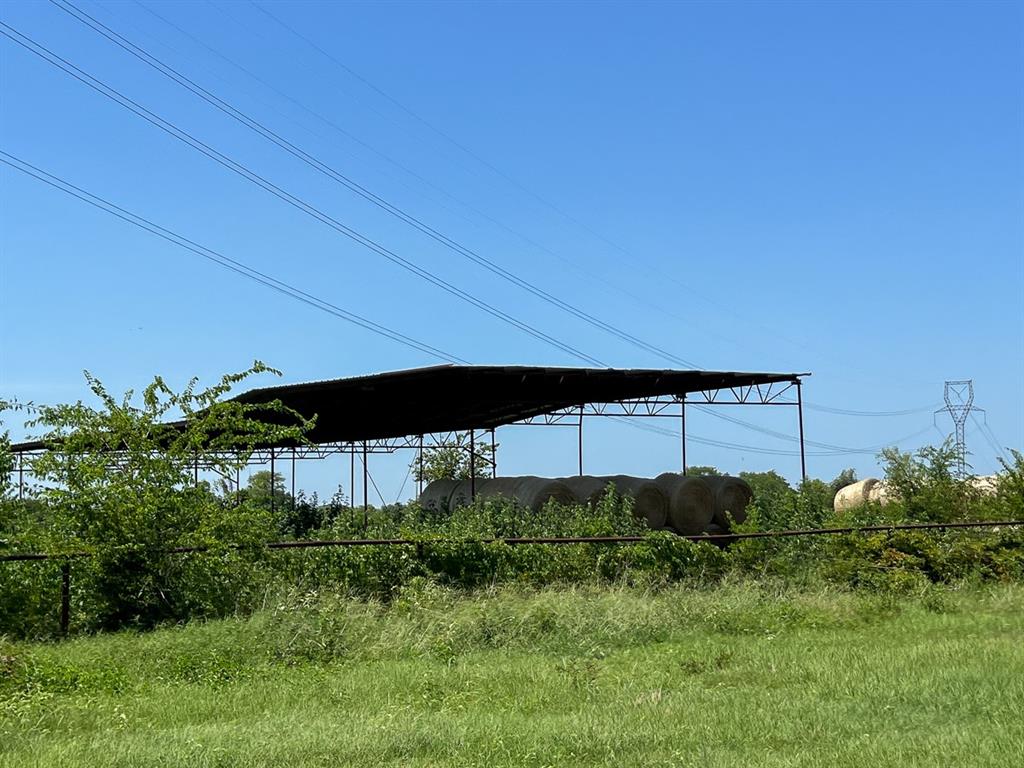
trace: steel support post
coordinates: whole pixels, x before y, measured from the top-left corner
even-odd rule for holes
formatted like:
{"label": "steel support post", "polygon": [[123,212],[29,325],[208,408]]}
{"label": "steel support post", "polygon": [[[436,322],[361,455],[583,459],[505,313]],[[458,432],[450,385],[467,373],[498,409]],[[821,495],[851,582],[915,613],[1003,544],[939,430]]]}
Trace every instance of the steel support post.
{"label": "steel support post", "polygon": [[476,468],[475,437],[475,429],[470,429],[470,459],[469,463],[470,483],[471,501],[475,500],[476,484]]}
{"label": "steel support post", "polygon": [[417,482],[418,495],[422,495],[423,490],[424,470],[424,436],[419,434],[418,455],[418,466],[419,468]]}
{"label": "steel support post", "polygon": [[291,453],[291,506],[293,512],[296,507],[296,451],[293,446]]}
{"label": "steel support post", "polygon": [[363,476],[363,505],[364,529],[368,508],[368,480],[369,476],[368,469],[368,450],[367,441],[363,441],[362,450]]}
{"label": "steel support post", "polygon": [[495,429],[492,427],[490,431],[491,441],[491,447],[492,479],[496,477],[496,450],[495,433]]}
{"label": "steel support post", "polygon": [[18,496],[19,500],[23,498],[24,488],[24,456],[20,452],[18,455]]}
{"label": "steel support post", "polygon": [[350,494],[350,510],[354,512],[355,486],[355,446],[354,442],[350,442]]}
{"label": "steel support post", "polygon": [[796,382],[799,429],[800,450],[801,472],[802,482],[806,483],[807,478],[806,467],[805,448],[804,427],[802,401],[802,384],[799,378]]}
{"label": "steel support post", "polygon": [[686,402],[684,394],[680,401],[680,433],[681,441],[680,445],[681,449],[681,473],[685,476],[687,472],[686,439],[686,421],[685,408]]}
{"label": "steel support post", "polygon": [[270,506],[271,514],[273,515],[275,511],[275,492],[276,488],[275,467],[275,449],[271,446],[270,453]]}
{"label": "steel support post", "polygon": [[580,405],[579,410],[578,435],[578,475],[583,476],[583,431],[584,409],[584,405]]}

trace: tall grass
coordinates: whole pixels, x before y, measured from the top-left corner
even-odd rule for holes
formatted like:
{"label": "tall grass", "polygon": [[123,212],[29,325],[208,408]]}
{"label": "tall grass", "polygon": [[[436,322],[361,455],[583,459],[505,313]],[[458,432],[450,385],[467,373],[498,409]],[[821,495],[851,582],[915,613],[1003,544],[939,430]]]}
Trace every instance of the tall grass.
{"label": "tall grass", "polygon": [[1024,747],[1024,653],[1018,640],[1024,627],[1024,589],[1016,586],[927,587],[902,595],[818,589],[807,591],[737,581],[704,590],[680,585],[646,590],[626,586],[488,590],[468,596],[421,579],[408,585],[387,605],[323,593],[279,596],[253,616],[137,633],[101,635],[55,644],[7,643],[0,652],[0,764],[90,766],[451,765],[765,765],[780,766],[1013,765]]}

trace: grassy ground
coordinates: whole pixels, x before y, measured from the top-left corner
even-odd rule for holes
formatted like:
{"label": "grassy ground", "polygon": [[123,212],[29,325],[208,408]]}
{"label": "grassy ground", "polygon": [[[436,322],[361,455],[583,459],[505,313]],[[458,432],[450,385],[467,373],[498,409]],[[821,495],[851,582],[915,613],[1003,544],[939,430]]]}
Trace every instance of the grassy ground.
{"label": "grassy ground", "polygon": [[0,765],[9,766],[644,766],[1005,766],[1018,764],[1024,749],[1024,589],[1015,586],[938,591],[898,598],[820,592],[780,593],[749,585],[647,592],[620,588],[501,592],[463,599],[421,584],[387,609],[326,597],[284,600],[251,618],[131,635],[84,638],[56,645],[10,644],[0,646]]}

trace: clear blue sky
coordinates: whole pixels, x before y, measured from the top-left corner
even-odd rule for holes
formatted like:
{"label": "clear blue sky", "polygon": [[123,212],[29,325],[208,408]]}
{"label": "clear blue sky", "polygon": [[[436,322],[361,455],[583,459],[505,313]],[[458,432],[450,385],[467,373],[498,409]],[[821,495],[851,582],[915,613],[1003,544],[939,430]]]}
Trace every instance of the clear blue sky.
{"label": "clear blue sky", "polygon": [[[80,3],[78,7],[300,147],[463,245],[635,336],[708,369],[810,371],[805,399],[827,407],[879,412],[939,407],[944,379],[971,378],[993,434],[1004,447],[1024,444],[1024,15],[1021,3],[332,4],[294,3],[262,5],[318,47],[319,51],[249,2]],[[283,370],[287,383],[433,364],[436,360],[287,299],[4,167],[0,191],[0,393],[48,403],[87,397],[81,371],[88,368],[116,391],[141,386],[158,371],[177,385],[197,374],[207,381],[261,359]],[[412,276],[214,163],[11,42],[0,37],[0,148],[149,219],[374,321],[475,363],[582,364]],[[579,321],[473,265],[311,169],[135,59],[52,4],[7,2],[0,11],[2,21],[290,192],[428,270],[611,366],[679,367]],[[612,422],[588,425],[587,471],[653,473],[677,466],[677,442]],[[829,445],[873,448],[910,435],[903,449],[941,440],[927,411],[896,417],[853,417],[808,410],[808,438]],[[500,431],[502,471],[555,474],[575,471],[575,435],[569,431],[512,429]],[[734,471],[773,468],[795,479],[797,458],[693,444],[689,460]],[[784,451],[795,445],[695,411],[689,427],[696,436]],[[875,457],[861,454],[809,457],[810,474],[830,478],[845,466],[877,474]],[[796,435],[791,409],[744,409],[724,413]],[[372,467],[384,497],[398,496],[407,457],[389,457]],[[997,468],[988,434],[968,421],[968,443],[979,474]],[[299,484],[323,491],[348,472],[339,463],[305,469]]]}

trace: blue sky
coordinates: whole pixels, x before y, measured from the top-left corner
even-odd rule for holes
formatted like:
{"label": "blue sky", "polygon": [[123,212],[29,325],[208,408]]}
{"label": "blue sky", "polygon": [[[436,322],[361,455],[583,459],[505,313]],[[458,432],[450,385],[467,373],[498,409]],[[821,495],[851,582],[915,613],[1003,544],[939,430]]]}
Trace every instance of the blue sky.
{"label": "blue sky", "polygon": [[[143,3],[76,2],[81,9],[312,155],[472,250],[638,338],[709,369],[811,371],[804,395],[814,405],[863,411],[918,411],[901,417],[852,417],[808,409],[808,439],[839,446],[870,449],[907,436],[905,450],[942,439],[928,410],[939,407],[944,379],[972,378],[991,433],[968,421],[968,444],[979,474],[997,468],[990,437],[1017,449],[1024,444],[1024,8],[1020,3],[337,4]],[[156,372],[179,384],[196,374],[208,381],[260,359],[281,369],[287,383],[433,364],[434,359],[285,298],[5,167],[0,170],[0,393],[48,403],[87,397],[81,371],[88,368],[116,391],[142,386]],[[3,37],[0,41],[0,148],[153,221],[352,311],[474,363],[581,365],[580,361],[451,297],[221,167]],[[329,215],[466,291],[610,366],[679,367],[565,314],[437,244],[289,155],[145,65],[51,4],[8,2],[0,10],[3,22]],[[614,422],[588,425],[587,472],[656,473],[677,466],[677,442]],[[512,428],[499,432],[501,471],[554,474],[575,472],[575,433]],[[772,468],[796,479],[797,458],[692,443],[688,458],[734,471]],[[700,437],[784,451],[795,445],[695,412],[689,430]],[[847,466],[877,474],[871,453],[809,457],[810,474],[830,478]],[[408,456],[375,458],[373,472],[384,497],[398,497]],[[796,435],[791,409],[744,409],[727,414]],[[348,467],[305,467],[299,484],[325,491]]]}

